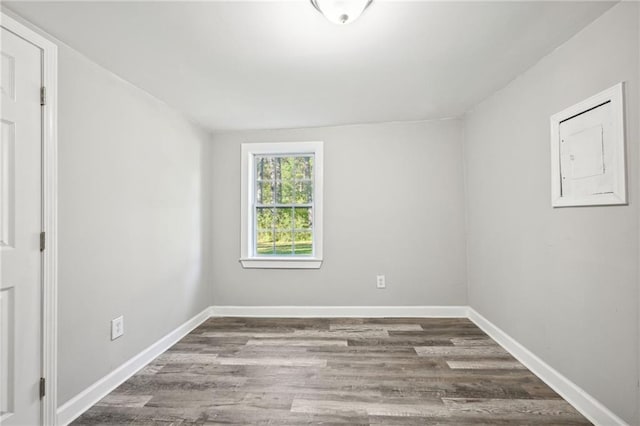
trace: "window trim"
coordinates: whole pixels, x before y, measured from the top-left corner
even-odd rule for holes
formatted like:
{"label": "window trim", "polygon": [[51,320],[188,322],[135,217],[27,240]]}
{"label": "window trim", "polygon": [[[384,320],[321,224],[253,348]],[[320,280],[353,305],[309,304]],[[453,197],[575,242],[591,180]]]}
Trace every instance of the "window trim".
{"label": "window trim", "polygon": [[[242,143],[241,148],[241,253],[240,262],[244,268],[306,269],[319,269],[323,261],[323,141],[313,141],[311,142],[280,142],[258,143]],[[314,154],[313,223],[313,256],[256,256],[254,248],[254,201],[255,167],[254,159],[256,155],[297,155],[301,154]]]}

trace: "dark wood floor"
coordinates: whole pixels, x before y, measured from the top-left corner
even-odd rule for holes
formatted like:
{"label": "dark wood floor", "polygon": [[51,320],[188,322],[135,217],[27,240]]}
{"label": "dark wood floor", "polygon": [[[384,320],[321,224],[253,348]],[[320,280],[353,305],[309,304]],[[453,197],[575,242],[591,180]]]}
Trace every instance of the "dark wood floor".
{"label": "dark wood floor", "polygon": [[584,417],[467,319],[293,319],[215,318],[207,321],[81,416],[73,424],[170,424],[299,425],[312,424],[387,425],[488,425],[523,424],[563,425],[590,424]]}

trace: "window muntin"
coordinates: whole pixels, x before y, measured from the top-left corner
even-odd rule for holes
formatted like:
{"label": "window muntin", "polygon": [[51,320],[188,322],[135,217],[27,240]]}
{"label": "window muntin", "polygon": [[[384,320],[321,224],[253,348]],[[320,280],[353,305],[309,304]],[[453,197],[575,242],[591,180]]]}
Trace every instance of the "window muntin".
{"label": "window muntin", "polygon": [[254,155],[255,174],[254,185],[253,228],[254,256],[314,256],[314,227],[313,223],[314,201],[314,153],[304,154],[264,154]]}

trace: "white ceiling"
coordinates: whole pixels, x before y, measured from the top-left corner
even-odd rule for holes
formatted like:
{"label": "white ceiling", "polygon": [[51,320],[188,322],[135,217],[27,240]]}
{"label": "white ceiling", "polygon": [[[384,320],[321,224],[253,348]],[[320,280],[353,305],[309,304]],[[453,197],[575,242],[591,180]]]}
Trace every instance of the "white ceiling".
{"label": "white ceiling", "polygon": [[502,87],[612,6],[613,2],[409,2],[376,0],[360,19],[351,25],[337,26],[328,22],[305,0],[294,1],[222,2],[3,2],[7,7],[118,75],[147,91],[209,129],[218,130],[306,127],[386,121],[428,119],[458,116],[495,91]]}

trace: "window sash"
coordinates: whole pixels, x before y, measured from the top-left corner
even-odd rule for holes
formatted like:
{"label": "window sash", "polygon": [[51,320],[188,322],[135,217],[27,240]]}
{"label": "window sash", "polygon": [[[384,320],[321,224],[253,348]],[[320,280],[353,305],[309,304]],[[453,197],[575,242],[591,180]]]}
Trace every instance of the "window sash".
{"label": "window sash", "polygon": [[[315,220],[311,220],[311,228],[296,228],[295,208],[309,209],[312,218],[315,211],[315,184],[316,168],[315,153],[275,153],[273,154],[253,154],[252,166],[253,170],[252,198],[252,220],[253,224],[251,256],[258,258],[267,258],[280,256],[291,258],[307,258],[314,257],[316,252],[316,243]],[[258,179],[257,164],[260,159],[276,159],[278,158],[308,158],[313,161],[310,178],[296,178],[295,168],[292,173],[293,177],[290,181],[281,178],[277,179],[275,173],[273,179]],[[301,203],[276,203],[276,193],[272,194],[272,203],[257,203],[258,186],[263,183],[270,183],[275,187],[277,183],[290,182],[293,186],[297,183],[311,183],[311,202]],[[275,228],[275,219],[271,222],[273,226],[269,228],[258,228],[258,210],[266,208],[281,209],[289,208],[292,210],[291,217],[291,228]],[[311,233],[311,254],[297,254],[295,237],[296,233],[307,233]],[[273,253],[259,253],[258,233],[268,231],[272,233]],[[291,236],[290,253],[278,253],[276,237],[278,233],[283,234],[289,233]]]}

